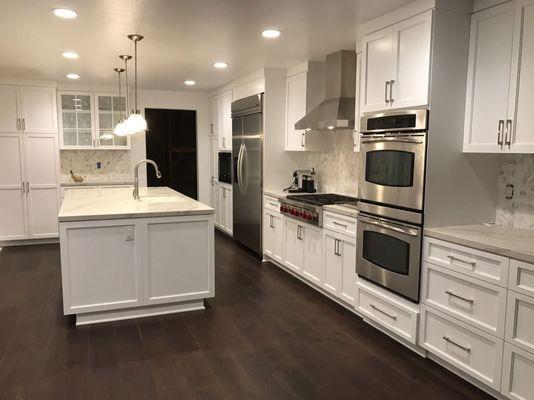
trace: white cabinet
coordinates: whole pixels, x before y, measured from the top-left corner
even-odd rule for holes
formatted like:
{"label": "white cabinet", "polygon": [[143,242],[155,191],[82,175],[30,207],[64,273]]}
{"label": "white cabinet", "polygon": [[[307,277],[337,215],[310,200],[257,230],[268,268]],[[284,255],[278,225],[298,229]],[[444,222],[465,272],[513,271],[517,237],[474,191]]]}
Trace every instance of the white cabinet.
{"label": "white cabinet", "polygon": [[215,210],[215,218],[214,223],[216,227],[220,227],[221,223],[220,208],[220,189],[219,182],[214,180],[213,183],[213,189],[212,206]]}
{"label": "white cabinet", "polygon": [[531,111],[534,104],[533,86],[534,82],[534,45],[531,39],[534,34],[534,0],[519,0],[515,2],[509,2],[474,14],[472,18],[469,67],[467,87],[466,110],[464,133],[464,152],[493,152],[534,153],[534,134],[531,128],[534,118]]}
{"label": "white cabinet", "polygon": [[304,247],[302,231],[302,226],[296,221],[289,218],[283,218],[284,224],[284,237],[285,257],[284,264],[296,273],[301,274],[304,261]]}
{"label": "white cabinet", "polygon": [[302,227],[301,234],[304,244],[304,254],[302,268],[302,275],[316,285],[321,285],[323,272],[323,234],[321,229],[311,225],[306,225]]}
{"label": "white cabinet", "polygon": [[432,24],[432,11],[428,11],[389,27],[365,36],[363,40],[363,79],[360,110],[366,112],[397,108],[423,106],[428,104]]}
{"label": "white cabinet", "polygon": [[356,239],[325,229],[323,234],[324,240],[324,275],[323,288],[337,297],[354,306],[357,276],[355,271],[356,267]]}
{"label": "white cabinet", "polygon": [[264,210],[263,233],[263,252],[265,255],[278,262],[283,263],[284,257],[284,237],[283,216],[278,212],[270,210],[266,208]]}
{"label": "white cabinet", "polygon": [[502,385],[501,392],[509,398],[513,400],[534,400],[534,354],[527,352],[507,343],[504,344]]}
{"label": "white cabinet", "polygon": [[232,150],[232,122],[231,115],[232,91],[227,91],[210,99],[210,133],[218,138],[218,146],[219,150]]}
{"label": "white cabinet", "polygon": [[113,94],[105,93],[95,93],[95,111],[98,115],[95,119],[95,144],[100,149],[130,149],[130,137],[113,135],[113,130],[118,123],[128,117],[126,109],[126,98],[123,96],[120,97]]}
{"label": "white cabinet", "polygon": [[49,133],[57,133],[56,89],[48,87],[20,86],[12,86],[0,85],[0,132],[8,132]]}
{"label": "white cabinet", "polygon": [[211,202],[212,207],[215,207],[214,197],[215,193],[214,185],[218,178],[218,137],[214,136],[210,136],[210,184],[212,188],[212,204]]}
{"label": "white cabinet", "polygon": [[219,223],[218,227],[225,232],[231,235],[233,227],[233,209],[232,188],[230,185],[218,182],[218,197],[216,205],[219,205],[216,208],[216,220],[218,216]]}
{"label": "white cabinet", "polygon": [[304,130],[295,130],[295,123],[305,116],[306,112],[306,98],[307,72],[305,71],[287,77],[286,82],[286,120],[285,143],[285,151],[306,151],[306,134]]}
{"label": "white cabinet", "polygon": [[534,297],[532,297],[509,291],[508,296],[505,340],[510,343],[534,354]]}
{"label": "white cabinet", "polygon": [[0,197],[2,201],[2,206],[0,212],[0,240],[15,240],[19,239],[56,237],[58,233],[57,217],[59,200],[59,168],[57,135],[53,134],[13,133],[9,134],[0,134]]}

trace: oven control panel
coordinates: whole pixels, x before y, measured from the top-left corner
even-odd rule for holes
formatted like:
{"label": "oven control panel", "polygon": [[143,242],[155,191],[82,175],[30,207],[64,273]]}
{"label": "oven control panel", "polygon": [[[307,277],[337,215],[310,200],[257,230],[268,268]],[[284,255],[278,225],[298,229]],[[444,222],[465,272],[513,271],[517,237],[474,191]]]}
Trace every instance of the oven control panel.
{"label": "oven control panel", "polygon": [[280,207],[280,212],[285,215],[290,216],[294,218],[299,219],[305,222],[317,225],[319,224],[319,216],[317,212],[313,210],[302,207],[292,205],[284,204],[282,203]]}

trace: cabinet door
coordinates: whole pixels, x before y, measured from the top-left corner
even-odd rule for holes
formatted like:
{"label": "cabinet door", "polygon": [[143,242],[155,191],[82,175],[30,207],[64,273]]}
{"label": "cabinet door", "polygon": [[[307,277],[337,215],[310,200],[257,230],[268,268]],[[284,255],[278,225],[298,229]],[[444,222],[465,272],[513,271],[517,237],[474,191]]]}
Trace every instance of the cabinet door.
{"label": "cabinet door", "polygon": [[354,242],[350,242],[342,239],[339,250],[342,266],[342,279],[340,295],[341,299],[352,305],[355,305],[356,282],[357,277],[356,272],[356,246]]}
{"label": "cabinet door", "polygon": [[25,239],[27,234],[25,199],[23,183],[25,181],[23,163],[24,163],[23,154],[22,138],[20,134],[13,133],[11,134],[0,134],[0,240]]}
{"label": "cabinet door", "polygon": [[283,263],[285,247],[284,244],[284,228],[282,215],[277,213],[273,213],[273,218],[272,222],[274,227],[274,238],[273,243],[274,241],[273,252],[273,257],[277,262]]}
{"label": "cabinet door", "polygon": [[219,182],[214,182],[213,189],[213,207],[215,210],[215,225],[220,228],[221,222],[221,214],[220,210],[221,204],[220,199],[221,193],[221,189],[218,183]]}
{"label": "cabinet door", "polygon": [[503,363],[502,382],[501,392],[510,399],[515,400],[534,400],[534,354],[520,349],[505,342],[504,347]]}
{"label": "cabinet door", "polygon": [[211,134],[218,137],[219,135],[219,108],[218,97],[214,97],[210,99],[210,130]]}
{"label": "cabinet door", "polygon": [[230,187],[231,188],[226,188],[224,193],[225,197],[226,215],[226,222],[225,227],[226,231],[230,234],[232,234],[233,230],[233,201],[232,188]]}
{"label": "cabinet door", "polygon": [[300,130],[295,130],[295,123],[305,116],[306,112],[307,75],[307,72],[302,72],[286,78],[286,119],[285,142],[285,151],[302,151],[306,150],[305,143],[305,132]]}
{"label": "cabinet door", "polygon": [[394,56],[393,57],[396,62],[395,80],[391,82],[391,87],[390,106],[393,108],[401,108],[428,105],[429,80],[431,41],[432,11],[428,11],[397,24],[395,28]]}
{"label": "cabinet door", "polygon": [[60,136],[60,145],[62,149],[91,149],[95,147],[95,143],[93,133],[94,124],[93,115],[93,94],[89,92],[58,92],[58,101],[60,112],[59,126]]}
{"label": "cabinet door", "polygon": [[304,243],[301,235],[302,227],[295,221],[288,218],[284,220],[285,265],[300,274],[301,272],[304,259]]}
{"label": "cabinet door", "polygon": [[219,145],[221,149],[228,150],[232,150],[232,121],[231,114],[232,92],[228,91],[220,96],[219,113],[220,139]]}
{"label": "cabinet door", "polygon": [[211,154],[210,161],[211,179],[216,180],[218,180],[218,138],[213,136],[210,139],[210,144]]}
{"label": "cabinet door", "polygon": [[342,261],[338,250],[340,241],[337,236],[328,231],[324,230],[324,277],[323,288],[334,295],[339,296],[341,291],[342,275]]}
{"label": "cabinet door", "polygon": [[263,228],[263,253],[274,260],[275,248],[276,245],[275,240],[275,229],[273,219],[274,218],[272,213],[264,211]]}
{"label": "cabinet door", "polygon": [[363,112],[376,111],[383,110],[389,107],[389,87],[385,84],[394,78],[394,69],[393,28],[387,28],[364,37],[363,81],[364,79],[362,101],[361,108]]}
{"label": "cabinet door", "polygon": [[58,173],[58,156],[57,135],[50,135],[24,134],[26,169],[26,179],[29,185],[27,196],[28,201],[29,231],[30,237],[34,238],[45,237],[53,237],[58,235],[58,207],[60,192],[59,194]]}
{"label": "cabinet door", "polygon": [[53,88],[39,87],[20,87],[21,111],[21,117],[23,120],[23,131],[31,133],[57,133],[57,120],[56,97],[56,90]]}
{"label": "cabinet door", "polygon": [[0,85],[0,132],[16,132],[20,130],[19,121],[19,117],[17,87],[13,86]]}
{"label": "cabinet door", "polygon": [[317,285],[321,285],[323,278],[323,237],[322,230],[307,225],[302,229],[304,240],[304,259],[302,272],[304,277]]}
{"label": "cabinet door", "polygon": [[224,186],[220,185],[219,187],[220,201],[220,227],[226,230],[228,221],[228,212],[227,197],[227,193],[228,189]]}
{"label": "cabinet door", "polygon": [[95,143],[98,148],[105,149],[130,149],[130,136],[119,136],[113,135],[114,127],[121,121],[127,118],[126,111],[126,99],[122,95],[121,97],[111,94],[106,94],[100,93],[95,95],[95,109],[97,113],[95,120],[95,128],[96,138]]}
{"label": "cabinet door", "polygon": [[517,3],[514,48],[514,68],[512,73],[515,90],[511,90],[509,101],[508,120],[509,118],[508,126],[511,144],[509,150],[518,153],[534,153],[534,132],[532,128],[534,124],[534,85],[534,0],[523,0]]}
{"label": "cabinet door", "polygon": [[504,147],[501,143],[503,134],[499,134],[499,121],[504,121],[500,124],[502,129],[507,115],[508,101],[510,88],[514,22],[514,3],[510,2],[473,14],[471,22],[471,29],[469,63],[464,134],[464,152],[500,152]]}

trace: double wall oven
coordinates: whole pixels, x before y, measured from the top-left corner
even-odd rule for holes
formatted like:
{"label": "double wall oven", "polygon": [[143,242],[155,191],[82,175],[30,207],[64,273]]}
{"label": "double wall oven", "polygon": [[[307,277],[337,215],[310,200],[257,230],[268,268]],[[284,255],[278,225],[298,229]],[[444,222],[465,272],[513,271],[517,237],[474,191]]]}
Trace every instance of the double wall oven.
{"label": "double wall oven", "polygon": [[428,110],[424,109],[391,111],[375,114],[365,114],[361,120],[360,172],[358,192],[360,201],[358,207],[357,263],[356,272],[361,276],[387,288],[415,302],[419,302],[419,292],[422,234],[422,227],[424,216],[424,188],[428,122]]}

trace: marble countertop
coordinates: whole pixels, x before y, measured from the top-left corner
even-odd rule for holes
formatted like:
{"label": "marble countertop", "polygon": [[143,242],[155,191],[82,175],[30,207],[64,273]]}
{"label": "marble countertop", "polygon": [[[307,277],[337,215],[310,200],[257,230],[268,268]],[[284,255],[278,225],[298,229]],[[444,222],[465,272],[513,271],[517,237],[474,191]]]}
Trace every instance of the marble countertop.
{"label": "marble countertop", "polygon": [[425,228],[423,233],[427,236],[439,239],[507,257],[534,264],[534,230],[521,229],[494,225],[488,226],[480,224],[478,225],[472,225],[445,227]]}
{"label": "marble countertop", "polygon": [[167,187],[150,187],[148,188],[140,188],[140,200],[134,200],[132,196],[132,188],[107,188],[103,190],[99,188],[80,190],[68,190],[62,204],[58,217],[59,222],[74,221],[139,218],[196,215],[208,215],[214,213],[214,209]]}
{"label": "marble countertop", "polygon": [[79,187],[104,186],[127,185],[133,185],[133,181],[90,181],[76,182],[71,181],[67,182],[61,182],[59,186],[67,188],[70,187]]}

